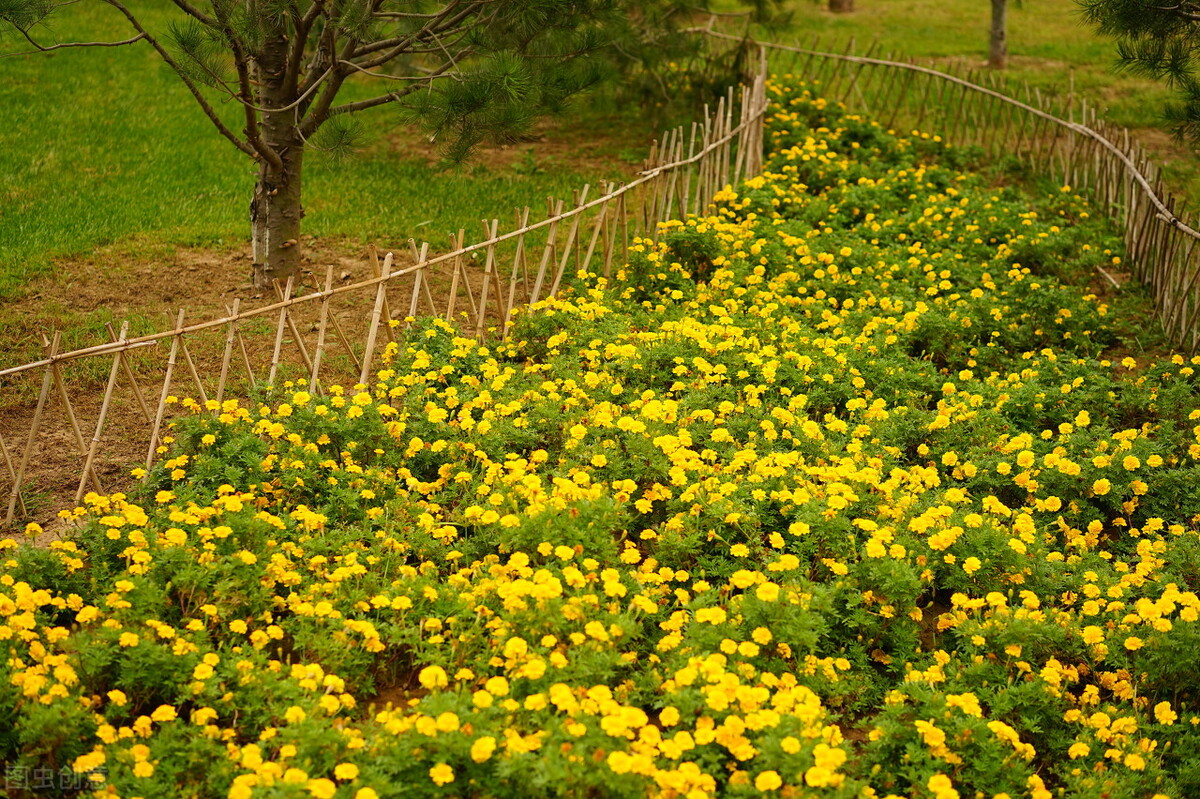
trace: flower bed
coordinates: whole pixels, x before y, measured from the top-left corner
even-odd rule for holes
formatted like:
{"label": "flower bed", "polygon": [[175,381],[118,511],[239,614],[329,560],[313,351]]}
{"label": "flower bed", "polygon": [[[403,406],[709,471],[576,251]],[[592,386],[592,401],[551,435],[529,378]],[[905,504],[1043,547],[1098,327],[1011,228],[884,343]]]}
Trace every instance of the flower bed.
{"label": "flower bed", "polygon": [[315,396],[288,386],[250,402],[188,408],[143,498],[89,496],[75,537],[44,550],[7,541],[0,588],[0,750],[13,794],[34,793],[33,774],[54,782],[44,795],[75,795],[89,778],[99,796],[475,796],[1136,797],[1200,795],[1200,718],[1192,672],[1200,654],[1200,491],[1195,362],[1103,357],[1128,343],[1111,307],[1070,283],[1114,259],[1115,238],[1067,188],[1041,197],[994,186],[934,136],[898,136],[787,85],[775,85],[766,173],[720,195],[711,215],[664,225],[660,242],[639,241],[612,282],[582,274],[567,294],[520,318],[509,342],[482,347],[439,320],[416,324],[372,384]]}

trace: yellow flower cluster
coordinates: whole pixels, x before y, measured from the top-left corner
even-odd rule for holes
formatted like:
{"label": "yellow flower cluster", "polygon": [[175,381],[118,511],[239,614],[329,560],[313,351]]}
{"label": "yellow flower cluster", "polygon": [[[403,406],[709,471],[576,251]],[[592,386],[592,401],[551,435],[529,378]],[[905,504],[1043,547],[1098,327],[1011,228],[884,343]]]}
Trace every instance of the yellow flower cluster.
{"label": "yellow flower cluster", "polygon": [[960,166],[969,156],[924,133],[901,135],[824,102],[791,80],[775,84],[766,172],[720,193],[706,215],[670,222],[634,244],[612,281],[581,273],[563,295],[519,316],[510,340],[484,347],[441,320],[417,323],[369,384],[311,393],[284,382],[257,402],[183,403],[164,458],[141,495],[89,496],[72,517],[79,534],[44,551],[5,540],[0,567],[0,714],[0,759],[28,768],[65,765],[92,778],[97,796],[389,796],[615,796],[976,797],[1132,796],[1181,799],[1196,794],[1200,723],[1191,664],[1200,656],[1199,411],[1194,360],[1119,360],[1121,297],[1109,304],[1063,280],[1112,255],[1112,235],[1071,191],[1030,198]]}

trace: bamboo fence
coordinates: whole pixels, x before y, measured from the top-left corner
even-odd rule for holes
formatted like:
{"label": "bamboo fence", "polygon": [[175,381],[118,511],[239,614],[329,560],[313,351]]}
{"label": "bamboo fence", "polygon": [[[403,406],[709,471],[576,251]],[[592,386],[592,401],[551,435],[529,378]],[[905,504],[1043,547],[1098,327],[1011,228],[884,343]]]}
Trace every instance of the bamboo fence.
{"label": "bamboo fence", "polygon": [[[565,280],[582,269],[608,276],[637,235],[657,239],[659,222],[703,211],[717,191],[761,170],[764,122],[767,106],[765,56],[759,51],[759,71],[749,85],[729,89],[699,122],[667,132],[652,148],[643,171],[623,185],[604,184],[596,194],[585,184],[568,202],[548,197],[546,218],[531,223],[532,209],[517,209],[514,228],[502,233],[500,219],[484,220],[473,244],[463,228],[449,238],[449,248],[439,253],[428,243],[409,242],[411,252],[374,257],[375,277],[346,285],[335,285],[333,266],[313,286],[294,279],[275,287],[278,301],[247,310],[236,301],[224,317],[195,322],[180,308],[169,330],[130,338],[128,321],[104,343],[63,353],[59,332],[43,338],[44,358],[0,371],[0,393],[37,397],[21,408],[19,440],[0,440],[0,496],[6,500],[5,527],[30,516],[29,466],[63,448],[78,453],[69,460],[76,505],[89,490],[102,494],[127,476],[129,441],[141,440],[139,464],[149,470],[163,451],[176,394],[189,395],[200,403],[216,408],[234,392],[246,397],[284,383],[320,394],[335,382],[369,384],[386,343],[399,339],[410,318],[434,316],[454,321],[465,336],[506,338],[516,310],[557,295]],[[71,372],[97,360],[109,365],[103,396],[71,396]],[[122,430],[105,432],[115,407],[126,409]],[[125,455],[112,453],[114,436],[121,439]]]}
{"label": "bamboo fence", "polygon": [[[464,335],[505,338],[516,310],[555,295],[571,272],[589,270],[608,276],[635,236],[658,237],[658,222],[702,211],[717,190],[761,171],[768,71],[810,80],[817,94],[880,120],[886,127],[935,131],[950,143],[978,148],[996,158],[1015,157],[1034,172],[1087,192],[1121,225],[1131,277],[1150,287],[1164,331],[1181,350],[1194,354],[1200,344],[1200,232],[1175,210],[1180,203],[1164,189],[1159,170],[1125,129],[1102,120],[1085,100],[1046,96],[1027,85],[1010,85],[992,71],[932,68],[870,48],[862,54],[822,48],[819,39],[807,45],[758,41],[717,31],[711,25],[700,34],[746,47],[759,65],[752,85],[729,91],[702,121],[669,132],[655,144],[639,177],[623,185],[603,185],[595,198],[587,185],[566,200],[548,198],[545,219],[531,223],[532,209],[517,209],[513,230],[501,232],[499,219],[484,220],[475,243],[460,229],[440,254],[429,244],[410,241],[410,253],[375,259],[375,278],[335,287],[332,267],[311,287],[292,280],[276,289],[278,302],[247,310],[235,303],[224,317],[189,324],[182,308],[169,331],[129,338],[127,322],[104,343],[63,353],[58,332],[43,338],[43,359],[0,371],[0,392],[34,395],[20,440],[0,440],[0,497],[7,497],[5,525],[28,515],[26,476],[31,462],[53,447],[72,449],[76,503],[90,489],[102,494],[115,466],[104,427],[114,406],[130,407],[143,426],[119,434],[144,440],[142,465],[149,468],[162,451],[174,391],[219,404],[235,390],[241,396],[287,381],[320,394],[335,381],[369,383],[385,343],[397,339],[411,317],[436,316],[455,321]],[[70,371],[97,359],[110,363],[104,396],[71,398]],[[211,358],[194,357],[203,348]]]}
{"label": "bamboo fence", "polygon": [[[810,43],[784,44],[752,40],[714,30],[712,24],[699,32],[716,40],[749,42],[767,52],[771,73],[789,74],[811,82],[817,95],[874,118],[890,128],[936,132],[952,144],[977,147],[994,159],[1018,158],[1032,174],[1053,178],[1075,190],[1090,192],[1097,208],[1111,215],[1123,232],[1126,268],[1133,279],[1149,287],[1161,326],[1172,344],[1192,356],[1200,345],[1200,237],[1196,223],[1180,211],[1181,203],[1164,188],[1161,173],[1127,129],[1100,118],[1095,107],[1073,95],[1050,97],[1024,83],[1014,83],[993,70],[935,69],[892,54],[876,54],[877,44],[855,55],[853,39],[843,51],[821,47],[820,37]],[[1101,268],[1104,278],[1117,285],[1113,276]]]}

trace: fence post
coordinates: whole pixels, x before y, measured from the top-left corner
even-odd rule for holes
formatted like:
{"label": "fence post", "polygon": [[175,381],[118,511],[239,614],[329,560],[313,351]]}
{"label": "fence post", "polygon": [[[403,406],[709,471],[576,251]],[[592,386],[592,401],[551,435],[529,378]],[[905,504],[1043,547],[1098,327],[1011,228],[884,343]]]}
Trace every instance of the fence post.
{"label": "fence post", "polygon": [[180,309],[177,316],[175,330],[164,376],[163,384],[153,426],[151,432],[145,468],[148,473],[152,468],[158,445],[159,435],[164,418],[167,399],[170,394],[171,381],[179,348],[185,314],[185,309]]}
{"label": "fence post", "polygon": [[390,275],[394,255],[390,252],[385,256],[377,286],[375,301],[359,378],[359,383],[366,385],[369,378],[378,331],[386,298],[386,285]]}
{"label": "fence post", "polygon": [[53,360],[57,355],[60,342],[60,333],[55,331],[47,356],[52,361],[46,367],[38,402],[30,428],[25,449],[13,479],[6,516],[5,525],[11,525],[14,519],[16,506],[20,497],[20,491],[40,427],[43,413],[47,403],[53,382]]}

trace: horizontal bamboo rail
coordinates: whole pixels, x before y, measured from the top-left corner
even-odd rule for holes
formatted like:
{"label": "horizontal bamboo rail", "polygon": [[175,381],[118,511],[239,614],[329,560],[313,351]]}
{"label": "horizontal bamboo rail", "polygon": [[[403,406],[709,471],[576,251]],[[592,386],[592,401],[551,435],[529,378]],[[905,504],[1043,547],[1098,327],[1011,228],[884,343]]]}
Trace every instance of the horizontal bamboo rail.
{"label": "horizontal bamboo rail", "polygon": [[[63,352],[58,334],[46,342],[45,358],[0,371],[0,392],[41,376],[41,385],[19,450],[0,439],[8,504],[4,524],[13,524],[19,508],[27,517],[26,477],[32,463],[53,450],[67,422],[80,454],[64,465],[70,496],[78,503],[89,483],[101,492],[102,464],[113,459],[105,446],[113,412],[123,406],[137,409],[148,428],[141,451],[148,471],[165,448],[175,395],[191,394],[202,403],[211,398],[218,404],[235,390],[288,383],[318,393],[333,380],[368,385],[383,347],[402,333],[392,309],[404,307],[408,317],[436,316],[457,322],[461,330],[481,338],[508,336],[515,310],[554,296],[578,270],[592,270],[609,277],[613,263],[639,234],[657,239],[659,223],[682,213],[701,213],[718,191],[760,168],[767,103],[765,60],[760,50],[757,73],[749,85],[729,89],[699,123],[669,131],[655,144],[641,172],[622,186],[608,185],[592,200],[585,185],[568,205],[549,197],[546,218],[530,223],[530,208],[517,209],[515,228],[501,233],[499,219],[483,220],[484,237],[469,244],[463,230],[451,238],[451,250],[430,254],[430,244],[410,241],[411,264],[398,265],[395,253],[387,253],[372,278],[334,287],[332,269],[310,291],[296,278],[276,287],[278,301],[243,310],[238,303],[218,318],[186,323],[187,313],[181,309],[170,329],[130,338],[126,324],[106,342]],[[70,399],[66,370],[97,359],[106,364],[107,380],[102,398]],[[430,285],[437,281],[450,286],[445,306],[439,306]],[[272,329],[272,336],[246,336],[248,321]],[[247,378],[238,382],[235,353],[240,353]],[[96,420],[93,426],[80,426],[82,408]],[[150,363],[138,371],[130,363],[134,355]],[[161,359],[160,343],[170,345],[165,364]],[[388,297],[398,289],[405,297],[397,304]],[[135,402],[118,394],[123,383]],[[118,433],[127,442],[134,433],[126,428]]]}
{"label": "horizontal bamboo rail", "polygon": [[[914,127],[935,130],[953,144],[976,146],[994,156],[1015,156],[1038,174],[1057,176],[1064,184],[1090,190],[1099,208],[1121,225],[1126,253],[1133,277],[1150,288],[1164,333],[1173,344],[1192,356],[1200,345],[1200,231],[1195,223],[1177,213],[1178,200],[1164,189],[1158,169],[1126,129],[1105,121],[1083,100],[1077,109],[1072,91],[1064,106],[1025,84],[1006,86],[993,72],[962,75],[896,58],[854,54],[853,39],[845,53],[821,48],[819,38],[809,46],[750,40],[715,30],[711,26],[694,30],[717,41],[751,43],[769,54],[774,71],[790,71],[815,83],[815,93],[851,108],[872,112],[889,109],[888,128],[903,120]],[[1104,279],[1115,282],[1107,272]]]}
{"label": "horizontal bamboo rail", "polygon": [[[516,210],[516,227],[501,234],[498,219],[484,220],[484,238],[470,244],[460,229],[448,251],[429,254],[430,245],[411,242],[412,263],[398,266],[390,252],[371,279],[334,287],[332,270],[308,292],[296,281],[276,288],[280,301],[245,310],[237,303],[221,318],[185,324],[182,310],[169,330],[131,338],[109,329],[110,341],[62,353],[58,333],[46,340],[46,357],[0,371],[0,391],[41,376],[27,428],[0,440],[0,453],[9,484],[6,524],[26,513],[25,477],[50,432],[75,443],[80,455],[69,465],[71,492],[78,498],[89,484],[101,490],[105,421],[123,401],[115,392],[123,382],[148,429],[145,465],[150,468],[162,448],[172,391],[222,400],[236,384],[236,360],[247,374],[241,388],[294,376],[294,383],[319,394],[330,378],[368,382],[381,339],[396,340],[395,320],[387,292],[411,283],[401,304],[409,317],[432,315],[459,322],[460,329],[481,337],[507,335],[517,306],[530,306],[557,293],[569,270],[589,269],[596,258],[604,277],[635,235],[657,236],[659,223],[674,216],[701,212],[717,191],[761,170],[768,68],[802,75],[827,99],[874,114],[889,127],[933,128],[954,144],[979,147],[991,154],[1017,157],[1037,173],[1061,176],[1062,182],[1087,189],[1123,227],[1127,255],[1136,278],[1152,288],[1163,329],[1179,347],[1194,353],[1200,341],[1200,231],[1175,211],[1178,201],[1164,191],[1156,168],[1125,130],[1098,119],[1094,109],[1069,97],[1065,106],[1028,87],[1005,87],[992,75],[968,72],[965,76],[896,58],[854,54],[853,40],[845,53],[809,46],[756,41],[715,31],[711,27],[697,32],[750,51],[758,63],[752,85],[729,91],[703,121],[667,132],[654,146],[639,176],[620,186],[606,186],[591,200],[587,185],[568,203],[548,197],[546,219],[530,223],[530,208]],[[110,359],[106,389],[98,403],[70,399],[66,369],[92,359]],[[160,384],[144,391],[131,359],[150,360],[158,344],[169,342],[170,353],[155,366]],[[196,365],[196,352],[220,351],[215,389]],[[274,331],[271,348],[243,331],[255,318]],[[438,307],[429,285],[439,278],[450,286],[445,307]],[[97,420],[93,429],[81,424],[79,411],[86,404]],[[316,331],[315,342],[306,342],[305,329]],[[178,366],[185,382],[172,383]]]}

